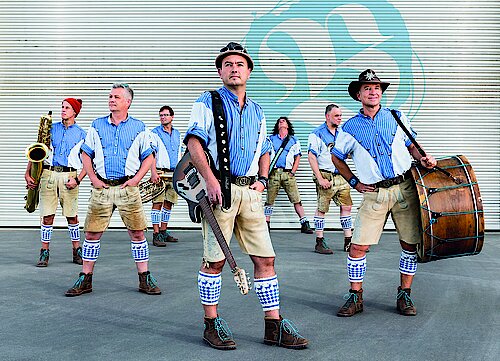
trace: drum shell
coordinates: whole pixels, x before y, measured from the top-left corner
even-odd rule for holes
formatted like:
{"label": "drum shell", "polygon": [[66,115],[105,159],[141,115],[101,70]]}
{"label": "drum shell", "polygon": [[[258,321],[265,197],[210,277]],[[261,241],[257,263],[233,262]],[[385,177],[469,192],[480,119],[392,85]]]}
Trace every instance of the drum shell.
{"label": "drum shell", "polygon": [[440,259],[478,254],[482,250],[484,239],[484,215],[482,201],[476,177],[472,167],[466,157],[462,155],[443,158],[438,160],[438,167],[443,168],[462,183],[458,185],[453,179],[435,168],[430,170],[419,166],[412,166],[412,175],[415,182],[420,203],[422,235],[422,239],[418,247],[419,262],[427,262]]}

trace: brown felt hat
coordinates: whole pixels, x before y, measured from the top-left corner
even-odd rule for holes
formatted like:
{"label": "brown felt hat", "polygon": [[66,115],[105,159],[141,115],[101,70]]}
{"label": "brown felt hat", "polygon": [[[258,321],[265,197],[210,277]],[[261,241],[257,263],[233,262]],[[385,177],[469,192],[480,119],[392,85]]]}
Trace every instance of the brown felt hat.
{"label": "brown felt hat", "polygon": [[362,84],[380,84],[383,94],[390,84],[389,82],[382,82],[378,76],[377,76],[373,70],[368,69],[360,73],[357,81],[353,81],[349,84],[348,91],[350,95],[354,100],[359,101],[357,94]]}

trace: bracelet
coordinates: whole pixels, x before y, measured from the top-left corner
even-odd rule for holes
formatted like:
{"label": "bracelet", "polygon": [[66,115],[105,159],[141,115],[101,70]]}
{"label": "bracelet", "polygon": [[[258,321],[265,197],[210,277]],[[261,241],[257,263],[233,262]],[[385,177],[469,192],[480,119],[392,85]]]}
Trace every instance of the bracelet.
{"label": "bracelet", "polygon": [[295,176],[296,173],[292,171],[290,171],[290,174],[293,176]]}
{"label": "bracelet", "polygon": [[81,181],[79,179],[77,175],[75,178],[74,178],[77,185],[80,185]]}
{"label": "bracelet", "polygon": [[358,183],[359,183],[359,179],[355,176],[352,176],[349,180],[348,182],[351,187],[354,188],[355,188]]}

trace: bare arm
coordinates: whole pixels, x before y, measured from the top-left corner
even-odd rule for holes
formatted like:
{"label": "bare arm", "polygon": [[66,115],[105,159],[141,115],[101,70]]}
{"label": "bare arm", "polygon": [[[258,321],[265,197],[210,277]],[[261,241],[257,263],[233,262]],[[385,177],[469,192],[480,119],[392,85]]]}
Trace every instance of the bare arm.
{"label": "bare arm", "polygon": [[107,188],[109,187],[105,183],[98,179],[96,174],[93,168],[92,161],[92,160],[88,154],[84,152],[82,152],[81,156],[84,170],[88,176],[94,188],[100,189],[101,188]]}
{"label": "bare arm", "polygon": [[[338,158],[334,155],[332,153],[332,161],[339,172],[348,182],[352,177],[355,177],[354,173],[350,170],[350,168],[346,163],[346,162]],[[375,190],[375,187],[371,185],[367,185],[363,183],[359,182],[358,183],[354,188],[359,192],[362,193],[367,192],[371,192]]]}
{"label": "bare arm", "polygon": [[412,144],[406,148],[408,149],[408,150],[413,158],[421,163],[424,167],[428,168],[432,168],[436,166],[438,164],[437,163],[436,159],[432,156],[428,154],[424,157],[420,154],[417,148]]}
{"label": "bare arm", "polygon": [[318,182],[323,189],[327,189],[331,187],[331,183],[327,180],[323,178],[319,169],[317,158],[312,152],[308,152],[308,160],[311,168],[318,181]]}
{"label": "bare arm", "polygon": [[207,188],[207,195],[211,203],[216,204],[222,204],[222,195],[220,183],[213,173],[208,163],[207,158],[201,143],[199,139],[193,136],[188,139],[187,147],[191,155],[191,159],[194,165],[198,171],[205,180]]}
{"label": "bare arm", "polygon": [[291,172],[292,176],[295,176],[295,172],[296,173],[300,163],[301,155],[296,155],[298,156],[295,156],[293,165],[292,166]]}
{"label": "bare arm", "polygon": [[[270,163],[270,154],[266,152],[266,153],[262,155],[259,159],[259,171],[258,173],[260,177],[263,177],[268,178],[269,169]],[[249,188],[257,191],[262,192],[264,191],[265,187],[260,181],[255,181]]]}

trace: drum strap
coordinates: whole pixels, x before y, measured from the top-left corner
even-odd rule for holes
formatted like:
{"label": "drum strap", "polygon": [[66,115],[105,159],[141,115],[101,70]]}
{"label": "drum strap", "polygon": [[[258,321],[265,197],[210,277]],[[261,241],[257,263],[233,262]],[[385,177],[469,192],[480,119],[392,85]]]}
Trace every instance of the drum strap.
{"label": "drum strap", "polygon": [[222,199],[222,208],[229,209],[231,205],[231,179],[230,164],[229,147],[227,126],[227,122],[220,94],[215,90],[210,92],[212,97],[212,107],[216,137],[219,169],[219,178],[221,183]]}
{"label": "drum strap", "polygon": [[[395,109],[391,109],[391,113],[395,119],[398,124],[407,136],[412,143],[417,149],[420,154],[424,157],[427,156],[425,152],[420,146],[411,133],[405,126],[399,117],[396,110]],[[459,179],[455,177],[450,173],[444,169],[438,166],[433,167],[453,180],[456,184],[460,184],[462,183]]]}
{"label": "drum strap", "polygon": [[288,134],[283,141],[280,147],[273,158],[273,160],[271,161],[269,173],[270,174],[276,164],[278,159],[283,152],[285,147],[289,141],[290,140],[290,136]]}

